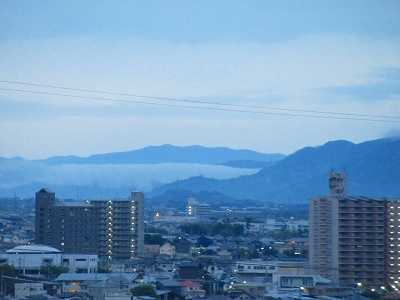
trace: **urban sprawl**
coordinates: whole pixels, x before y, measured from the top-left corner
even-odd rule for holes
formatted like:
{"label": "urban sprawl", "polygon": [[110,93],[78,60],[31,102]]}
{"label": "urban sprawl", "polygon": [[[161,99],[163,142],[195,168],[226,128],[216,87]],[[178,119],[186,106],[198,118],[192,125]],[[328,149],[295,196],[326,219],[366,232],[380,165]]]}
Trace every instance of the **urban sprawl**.
{"label": "urban sprawl", "polygon": [[310,199],[307,215],[273,213],[274,207],[217,206],[189,197],[185,209],[173,209],[162,206],[147,205],[143,192],[133,192],[125,199],[89,200],[60,200],[54,192],[42,188],[37,192],[33,201],[3,201],[0,213],[0,297],[7,299],[33,299],[162,300],[205,299],[219,300],[294,299],[400,299],[400,199],[374,198],[348,195],[345,174],[333,171],[329,174],[327,195]]}

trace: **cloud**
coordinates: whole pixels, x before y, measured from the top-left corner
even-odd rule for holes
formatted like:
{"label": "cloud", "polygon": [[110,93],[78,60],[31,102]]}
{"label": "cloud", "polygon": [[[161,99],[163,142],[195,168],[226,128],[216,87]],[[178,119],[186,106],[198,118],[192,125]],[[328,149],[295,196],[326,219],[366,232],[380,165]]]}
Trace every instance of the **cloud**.
{"label": "cloud", "polygon": [[348,96],[358,101],[383,101],[393,99],[400,101],[400,68],[381,68],[372,73],[371,77],[368,83],[352,85],[346,85],[326,88],[325,92],[340,96]]}
{"label": "cloud", "polygon": [[[226,43],[176,44],[168,42],[141,40],[109,40],[80,38],[29,40],[17,43],[8,42],[0,45],[1,78],[59,84],[68,86],[106,90],[124,91],[147,95],[198,98],[223,98],[227,101],[237,101],[280,102],[286,100],[293,105],[293,98],[309,98],[309,92],[321,87],[334,87],[362,85],[369,80],[371,69],[379,67],[400,65],[399,60],[400,44],[393,41],[376,41],[348,36],[327,35],[329,36],[308,36],[279,43]],[[58,103],[78,105],[76,100],[57,98]],[[54,102],[54,97],[41,96],[41,101]],[[36,101],[38,97],[25,97],[30,98]]]}
{"label": "cloud", "polygon": [[[0,44],[0,78],[4,79],[56,84],[73,87],[128,92],[139,94],[218,101],[222,102],[323,110],[383,114],[396,114],[400,109],[395,103],[366,101],[350,101],[341,95],[336,95],[334,101],[320,94],[320,88],[363,85],[371,81],[371,70],[387,68],[399,69],[400,42],[392,39],[379,41],[347,35],[310,35],[276,43],[247,42],[177,43],[132,39],[67,38],[8,41]],[[160,144],[164,143],[220,145],[256,149],[266,152],[290,152],[306,144],[314,145],[335,138],[347,138],[356,141],[378,136],[387,130],[388,124],[368,123],[351,123],[338,121],[280,117],[159,107],[143,105],[126,105],[89,101],[75,101],[66,97],[40,96],[2,91],[0,100],[6,108],[0,112],[0,155],[40,157],[56,154],[86,154],[136,148],[148,144]]]}

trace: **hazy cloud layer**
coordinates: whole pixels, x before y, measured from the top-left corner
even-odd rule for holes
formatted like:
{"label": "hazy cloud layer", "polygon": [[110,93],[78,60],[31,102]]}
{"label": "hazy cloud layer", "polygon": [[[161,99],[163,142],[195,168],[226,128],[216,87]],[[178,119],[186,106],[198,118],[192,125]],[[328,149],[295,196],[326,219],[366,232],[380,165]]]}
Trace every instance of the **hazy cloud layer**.
{"label": "hazy cloud layer", "polygon": [[400,68],[384,68],[372,73],[371,77],[368,82],[363,84],[349,85],[340,86],[332,88],[327,88],[325,92],[331,93],[337,96],[348,96],[360,101],[380,101],[391,100],[398,101],[400,98]]}

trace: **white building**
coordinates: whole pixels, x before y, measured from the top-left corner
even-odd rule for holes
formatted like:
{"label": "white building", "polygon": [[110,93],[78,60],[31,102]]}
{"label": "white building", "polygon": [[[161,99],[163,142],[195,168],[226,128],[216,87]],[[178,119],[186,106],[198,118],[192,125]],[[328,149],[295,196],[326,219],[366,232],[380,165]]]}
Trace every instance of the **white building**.
{"label": "white building", "polygon": [[32,282],[30,283],[15,283],[14,286],[14,293],[15,299],[22,299],[26,297],[41,295],[47,295],[47,293],[43,286],[43,283],[37,283]]}
{"label": "white building", "polygon": [[66,267],[68,268],[70,273],[95,273],[97,272],[98,264],[98,257],[97,255],[89,254],[62,254],[62,266]]}
{"label": "white building", "polygon": [[263,228],[266,232],[271,231],[287,230],[294,231],[305,231],[309,229],[308,222],[308,220],[296,220],[292,218],[291,218],[287,220],[283,220],[279,221],[274,219],[267,219],[263,225]]}
{"label": "white building", "polygon": [[285,274],[280,272],[273,275],[273,285],[275,289],[282,290],[290,290],[302,288],[312,288],[319,284],[325,285],[331,283],[331,281],[322,277],[318,275],[314,275],[298,274],[296,275],[292,274]]}
{"label": "white building", "polygon": [[195,198],[190,197],[188,200],[187,205],[187,212],[188,216],[192,217],[203,218],[209,217],[211,213],[211,207],[209,204],[205,203],[198,202]]}
{"label": "white building", "polygon": [[23,245],[7,250],[5,254],[1,254],[0,257],[5,263],[11,265],[23,274],[40,274],[40,269],[44,267],[55,266],[62,266],[68,268],[68,272],[73,273],[92,273],[97,272],[98,260],[98,256],[93,254],[66,254],[55,248],[43,245]]}
{"label": "white building", "polygon": [[270,274],[274,272],[276,270],[276,266],[269,262],[258,259],[254,259],[254,260],[241,261],[237,261],[235,265],[234,266],[234,272],[240,274],[257,274],[261,275]]}
{"label": "white building", "polygon": [[175,248],[175,246],[167,242],[168,243],[163,244],[160,248],[160,255],[165,255],[170,257],[174,257],[176,253]]}
{"label": "white building", "polygon": [[288,274],[290,275],[309,274],[310,270],[305,262],[299,261],[265,261],[261,259],[251,259],[253,260],[238,261],[235,263],[234,268],[235,273],[239,274],[248,275],[252,274],[257,275],[264,275],[268,274],[272,275],[277,274]]}
{"label": "white building", "polygon": [[304,231],[308,231],[309,229],[308,220],[299,220],[289,219],[287,222],[287,229],[293,231],[300,231],[298,230]]}

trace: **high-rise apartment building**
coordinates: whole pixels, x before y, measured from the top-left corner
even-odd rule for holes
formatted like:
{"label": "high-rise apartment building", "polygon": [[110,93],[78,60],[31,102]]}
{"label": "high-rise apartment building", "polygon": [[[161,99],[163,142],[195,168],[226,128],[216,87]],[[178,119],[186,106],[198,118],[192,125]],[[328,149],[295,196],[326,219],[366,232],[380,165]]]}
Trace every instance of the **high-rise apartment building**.
{"label": "high-rise apartment building", "polygon": [[114,259],[127,259],[143,255],[144,237],[144,197],[142,192],[133,192],[128,200],[91,201],[79,202],[66,202],[57,200],[54,193],[42,188],[36,194],[35,243],[52,246],[66,253],[93,253],[105,258]]}
{"label": "high-rise apartment building", "polygon": [[345,179],[342,173],[332,172],[329,179],[330,195],[313,199],[310,203],[309,216],[309,226],[310,264],[313,269],[321,275],[330,279],[335,283],[346,286],[353,286],[360,284],[371,287],[392,286],[399,287],[400,279],[400,200],[376,199],[365,197],[346,196]]}

